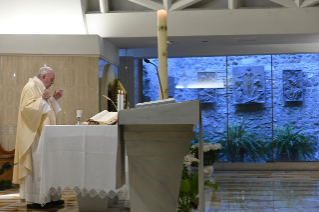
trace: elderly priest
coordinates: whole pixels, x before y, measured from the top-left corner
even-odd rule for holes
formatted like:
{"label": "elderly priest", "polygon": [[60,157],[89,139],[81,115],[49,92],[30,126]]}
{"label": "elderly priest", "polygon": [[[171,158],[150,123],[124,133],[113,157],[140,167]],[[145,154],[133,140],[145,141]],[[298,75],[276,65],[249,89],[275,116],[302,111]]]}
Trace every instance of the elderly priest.
{"label": "elderly priest", "polygon": [[39,191],[37,181],[39,174],[39,161],[38,161],[35,153],[37,149],[39,140],[42,130],[45,125],[56,125],[56,115],[61,109],[57,102],[62,96],[63,90],[54,91],[53,98],[47,89],[54,83],[55,75],[53,69],[45,65],[45,67],[40,68],[38,75],[29,79],[28,83],[25,85],[22,91],[20,102],[18,118],[17,131],[14,162],[18,164],[14,168],[13,179],[13,183],[20,184],[20,198],[28,202],[27,207],[35,209],[46,208],[50,207],[53,205],[59,205],[64,204],[64,200],[60,200],[61,196],[56,195],[47,197],[47,204],[42,207],[39,203]]}

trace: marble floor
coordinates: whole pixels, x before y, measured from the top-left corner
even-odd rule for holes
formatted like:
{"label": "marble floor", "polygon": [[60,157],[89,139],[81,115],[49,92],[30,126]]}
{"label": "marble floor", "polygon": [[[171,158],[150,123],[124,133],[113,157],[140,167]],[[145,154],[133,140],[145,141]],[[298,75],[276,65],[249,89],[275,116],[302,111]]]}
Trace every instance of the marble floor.
{"label": "marble floor", "polygon": [[319,212],[319,171],[228,171],[218,171],[213,173],[212,180],[219,185],[218,191],[207,190],[205,195],[206,199],[206,212],[216,211],[221,212],[231,211],[260,212],[291,212],[296,211],[315,212]]}
{"label": "marble floor", "polygon": [[[25,202],[20,202],[19,193],[18,189],[11,189],[4,191],[0,191],[0,212],[3,211],[16,211],[41,212],[45,211],[56,212],[78,212],[77,199],[75,193],[73,194],[63,195],[61,199],[65,200],[65,205],[61,206],[56,206],[49,209],[41,210],[43,209],[27,209],[26,204]],[[119,205],[115,205],[113,209],[108,210],[108,212],[129,212],[129,209],[124,207],[124,201],[120,201]]]}
{"label": "marble floor", "polygon": [[[269,211],[284,212],[302,211],[309,212],[319,212],[319,171],[228,171],[215,171],[211,180],[219,185],[218,191],[207,189],[205,194],[206,212],[224,212],[228,211],[241,212],[271,212]],[[39,212],[46,211],[73,212],[78,212],[77,202],[75,194],[63,195],[66,205],[44,210],[28,210],[25,203],[19,202],[19,194],[17,189],[10,189],[12,190],[0,191],[0,211],[35,211]],[[123,212],[128,212],[129,209],[120,207],[118,211]]]}

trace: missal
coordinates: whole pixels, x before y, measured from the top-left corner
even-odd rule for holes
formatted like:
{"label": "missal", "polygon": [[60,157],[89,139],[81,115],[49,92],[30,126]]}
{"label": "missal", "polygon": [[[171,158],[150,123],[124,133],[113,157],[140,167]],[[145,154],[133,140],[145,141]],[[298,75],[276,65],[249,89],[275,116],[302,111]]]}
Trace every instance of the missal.
{"label": "missal", "polygon": [[118,112],[110,112],[106,110],[103,110],[103,111],[99,113],[92,117],[87,121],[89,125],[115,125],[117,123],[118,117]]}

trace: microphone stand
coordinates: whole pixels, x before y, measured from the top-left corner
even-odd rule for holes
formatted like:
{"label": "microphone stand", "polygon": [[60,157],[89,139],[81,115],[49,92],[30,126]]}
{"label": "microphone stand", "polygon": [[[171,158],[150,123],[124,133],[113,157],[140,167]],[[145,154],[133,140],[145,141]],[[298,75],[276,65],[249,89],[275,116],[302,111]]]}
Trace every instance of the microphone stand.
{"label": "microphone stand", "polygon": [[148,60],[149,59],[144,59],[144,62],[149,63],[155,66],[156,69],[159,82],[161,92],[162,96],[163,100],[164,99],[164,95],[161,82],[158,69],[156,65]]}
{"label": "microphone stand", "polygon": [[113,99],[111,99],[105,95],[101,95],[104,97],[108,100],[110,100],[113,105],[116,109],[118,112],[119,110],[115,104],[112,100]]}

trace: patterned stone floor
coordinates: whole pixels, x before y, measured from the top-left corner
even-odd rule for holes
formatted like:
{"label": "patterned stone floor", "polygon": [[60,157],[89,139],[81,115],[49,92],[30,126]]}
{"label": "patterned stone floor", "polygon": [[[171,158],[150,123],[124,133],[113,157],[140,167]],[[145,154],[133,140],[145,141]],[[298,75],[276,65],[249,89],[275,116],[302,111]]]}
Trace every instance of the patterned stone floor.
{"label": "patterned stone floor", "polygon": [[206,212],[216,211],[221,212],[232,211],[237,212],[241,211],[246,212],[291,212],[296,211],[315,212],[319,212],[319,171],[230,171],[228,172],[224,171],[220,172],[218,171],[213,174],[212,180],[219,185],[218,191],[207,190],[205,195],[206,199]]}
{"label": "patterned stone floor", "polygon": [[[224,212],[228,211],[241,212],[292,212],[296,211],[301,212],[319,212],[319,171],[228,171],[218,171],[213,173],[211,180],[219,185],[218,191],[207,189],[205,194],[206,212]],[[66,202],[65,206],[62,206],[44,210],[27,210],[26,203],[20,203],[18,189],[13,189],[0,192],[0,211],[35,211],[39,212],[46,211],[73,212],[78,212],[77,201],[75,194],[64,195],[63,198]],[[121,208],[117,211],[126,212],[130,210]]]}
{"label": "patterned stone floor", "polygon": [[[64,195],[63,194],[62,199],[66,201],[64,206],[56,206],[49,209],[41,210],[43,209],[27,209],[26,204],[25,202],[20,202],[19,193],[18,194],[18,189],[10,189],[12,190],[8,190],[1,192],[0,190],[0,212],[3,211],[24,211],[33,212],[31,211],[40,212],[44,211],[59,212],[79,212],[78,208],[77,201],[75,194]],[[129,212],[129,209],[128,209],[123,206],[121,206],[125,203],[121,201],[119,205],[115,205],[113,209],[108,210],[108,211],[113,212]]]}

